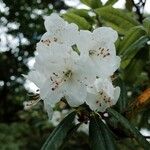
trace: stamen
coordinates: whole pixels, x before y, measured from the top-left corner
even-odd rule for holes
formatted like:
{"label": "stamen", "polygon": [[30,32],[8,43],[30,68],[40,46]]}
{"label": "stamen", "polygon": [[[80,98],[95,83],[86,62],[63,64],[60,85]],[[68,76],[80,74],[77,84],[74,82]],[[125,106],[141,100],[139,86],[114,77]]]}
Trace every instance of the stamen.
{"label": "stamen", "polygon": [[93,55],[98,56],[104,58],[110,55],[109,50],[110,49],[107,49],[99,47],[98,50],[89,50],[89,55]]}
{"label": "stamen", "polygon": [[70,70],[66,71],[62,71],[63,74],[60,75],[54,72],[53,73],[52,72],[53,76],[50,76],[50,80],[52,81],[51,86],[52,86],[51,90],[53,91],[57,89],[60,85],[61,84],[62,84],[67,81],[67,79],[71,78],[72,74],[72,71]]}
{"label": "stamen", "polygon": [[25,111],[26,110],[28,110],[37,104],[41,99],[42,98],[40,98],[36,100],[26,101],[23,103]]}

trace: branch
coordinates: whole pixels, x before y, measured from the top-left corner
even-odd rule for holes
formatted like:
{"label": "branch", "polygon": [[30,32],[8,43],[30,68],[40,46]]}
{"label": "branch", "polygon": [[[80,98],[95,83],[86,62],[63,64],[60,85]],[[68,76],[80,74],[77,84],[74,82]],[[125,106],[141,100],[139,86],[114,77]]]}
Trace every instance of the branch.
{"label": "branch", "polygon": [[135,0],[132,0],[133,5],[136,9],[136,13],[137,13],[139,17],[139,21],[142,22],[143,18],[143,16],[140,11],[140,6],[139,5],[141,1],[139,1],[136,5],[134,1]]}

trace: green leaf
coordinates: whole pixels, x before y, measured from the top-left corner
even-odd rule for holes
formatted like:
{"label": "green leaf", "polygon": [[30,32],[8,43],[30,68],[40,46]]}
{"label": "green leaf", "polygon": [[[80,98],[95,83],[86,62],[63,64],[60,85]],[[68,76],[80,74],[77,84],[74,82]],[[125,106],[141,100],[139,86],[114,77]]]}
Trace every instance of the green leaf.
{"label": "green leaf", "polygon": [[140,50],[141,48],[145,46],[145,45],[149,39],[147,36],[143,36],[141,37],[137,40],[131,45],[123,52],[119,55],[123,54],[122,55],[121,59],[122,57],[122,62],[121,67],[124,69],[128,66],[130,62],[134,57]]}
{"label": "green leaf", "polygon": [[90,16],[89,16],[88,12],[89,14],[89,10],[83,9],[70,9],[69,8],[68,13],[73,13],[77,15],[86,19],[89,23],[93,23],[94,21],[94,19]]}
{"label": "green leaf", "polygon": [[80,127],[81,123],[79,123],[75,125],[71,128],[73,129],[70,129],[66,137],[63,141],[64,141],[61,147],[59,148],[62,150],[64,149],[68,142],[68,141],[74,134],[78,129]]}
{"label": "green leaf", "polygon": [[143,22],[143,26],[144,26],[146,30],[148,35],[150,36],[150,17],[148,17],[144,19]]}
{"label": "green leaf", "polygon": [[131,64],[127,66],[124,70],[124,74],[123,75],[124,81],[128,82],[128,84],[132,84],[136,82],[137,79],[142,71],[145,64],[145,63],[142,59],[138,58],[134,59],[129,63]]}
{"label": "green leaf", "polygon": [[102,6],[102,2],[99,0],[80,0],[82,3],[94,9],[97,8],[101,7]]}
{"label": "green leaf", "polygon": [[131,16],[128,12],[124,12],[126,11],[120,9],[116,9],[110,6],[105,6],[107,7],[103,7],[101,8],[95,9],[95,11],[100,18],[103,23],[107,26],[109,26],[116,30],[121,34],[124,34],[131,28],[138,25],[139,23],[132,17]]}
{"label": "green leaf", "polygon": [[91,25],[85,18],[70,12],[67,12],[69,13],[63,14],[63,18],[70,23],[74,23],[78,25],[80,29],[90,30],[91,29]]}
{"label": "green leaf", "polygon": [[99,117],[98,115],[94,114],[91,116],[89,128],[89,135],[91,147],[92,150],[116,150],[116,145],[115,147],[113,136],[112,136],[110,131],[109,129],[103,122]]}
{"label": "green leaf", "polygon": [[120,55],[122,55],[126,50],[126,49],[139,39],[141,37],[145,35],[146,33],[143,27],[141,26],[136,26],[127,31],[123,39],[119,44],[119,49],[118,47],[119,51],[118,49]]}
{"label": "green leaf", "polygon": [[121,78],[117,78],[115,81],[115,85],[120,87],[121,90],[119,99],[118,100],[116,105],[114,106],[116,106],[118,111],[120,112],[124,112],[126,108],[128,103],[127,94],[127,90],[124,82]]}
{"label": "green leaf", "polygon": [[141,134],[132,124],[130,124],[128,120],[119,113],[116,111],[110,108],[108,108],[107,111],[111,116],[115,117],[126,130],[130,131],[130,132],[141,145],[142,146],[144,146],[142,147],[148,150],[150,146],[149,142],[145,140],[147,139],[143,136]]}
{"label": "green leaf", "polygon": [[116,4],[115,3],[119,0],[108,0],[105,5],[105,6],[110,5]]}
{"label": "green leaf", "polygon": [[50,135],[44,144],[41,150],[58,150],[59,148],[62,144],[64,140],[68,134],[68,133],[70,130],[74,125],[74,119],[76,114],[77,113],[73,112],[71,113],[63,120],[62,121],[54,130]]}

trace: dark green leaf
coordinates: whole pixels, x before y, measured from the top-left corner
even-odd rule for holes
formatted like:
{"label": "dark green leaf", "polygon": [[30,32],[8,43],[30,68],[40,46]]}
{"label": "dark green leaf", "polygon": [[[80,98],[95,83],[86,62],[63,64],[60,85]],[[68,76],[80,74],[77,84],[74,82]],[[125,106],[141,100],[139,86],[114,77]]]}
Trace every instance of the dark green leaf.
{"label": "dark green leaf", "polygon": [[131,84],[135,82],[139,76],[142,71],[143,67],[145,63],[142,59],[137,58],[133,59],[130,63],[130,65],[129,65],[124,69],[124,73],[123,77],[125,82],[127,82]]}
{"label": "dark green leaf", "polygon": [[91,29],[91,25],[85,18],[70,12],[69,12],[65,14],[63,14],[63,18],[70,23],[74,23],[78,25],[80,29],[84,29],[87,30]]}
{"label": "dark green leaf", "polygon": [[126,109],[128,102],[127,96],[127,92],[126,87],[124,82],[121,78],[117,78],[115,81],[115,85],[120,87],[121,91],[120,96],[117,102],[116,106],[119,112],[124,112],[125,108]]}
{"label": "dark green leaf", "polygon": [[131,28],[138,25],[139,23],[135,20],[134,19],[130,14],[120,9],[116,9],[110,6],[106,6],[106,7],[99,8],[95,10],[96,12],[99,16],[101,20],[104,24],[113,28],[119,32],[119,33],[124,34]]}
{"label": "dark green leaf", "polygon": [[147,42],[149,39],[147,36],[143,36],[141,37],[128,47],[125,51],[120,54],[121,56],[122,54],[122,62],[121,66],[123,69],[127,67],[130,62],[139,51],[142,47],[144,47]]}
{"label": "dark green leaf", "polygon": [[130,124],[128,120],[119,113],[116,111],[110,108],[108,108],[107,111],[110,115],[116,118],[124,128],[125,129],[129,131],[130,131],[130,132],[135,138],[143,147],[144,148],[146,149],[144,150],[148,150],[150,147],[150,145],[148,141],[145,140],[147,139],[143,136],[141,134],[132,124]]}
{"label": "dark green leaf", "polygon": [[99,0],[80,0],[82,3],[94,9],[97,8],[101,7],[102,6],[102,2]]}
{"label": "dark green leaf", "polygon": [[113,136],[112,136],[110,131],[108,127],[103,122],[99,117],[97,114],[95,114],[91,116],[89,128],[89,133],[90,139],[91,149],[94,150],[116,150],[116,145],[115,147]]}
{"label": "dark green leaf", "polygon": [[76,114],[77,113],[73,112],[71,113],[58,125],[50,135],[44,144],[41,150],[58,150],[58,149],[61,145],[66,137],[69,131],[74,125],[74,123],[73,122]]}
{"label": "dark green leaf", "polygon": [[68,141],[78,129],[80,127],[81,123],[79,123],[75,125],[71,128],[73,129],[70,129],[66,137],[63,141],[64,141],[60,149],[63,150],[65,146],[66,146]]}

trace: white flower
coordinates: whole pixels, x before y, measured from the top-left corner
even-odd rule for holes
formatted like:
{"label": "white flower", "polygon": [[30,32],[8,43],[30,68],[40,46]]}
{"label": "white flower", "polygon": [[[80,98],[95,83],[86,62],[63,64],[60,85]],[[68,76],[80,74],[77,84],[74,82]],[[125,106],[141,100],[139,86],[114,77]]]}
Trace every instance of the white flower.
{"label": "white flower", "polygon": [[50,46],[55,43],[64,44],[71,46],[75,44],[79,33],[78,28],[78,27],[76,24],[72,23],[70,24],[63,20],[58,14],[54,13],[51,14],[51,15],[45,18],[45,27],[47,32],[43,35],[40,42],[42,42],[44,45],[49,46]]}
{"label": "white flower", "polygon": [[86,101],[90,108],[95,111],[103,112],[107,109],[106,108],[113,106],[111,105],[115,105],[119,97],[120,93],[120,89],[121,88],[117,87],[114,88],[110,80],[108,79],[107,79],[100,78],[95,81],[94,85],[89,88],[88,87],[88,92],[87,96]]}
{"label": "white flower", "polygon": [[[39,96],[38,96],[36,100],[26,101],[23,103],[24,107],[24,109],[27,109],[25,110],[29,109],[35,105],[41,100],[42,100],[41,97],[42,97],[46,94],[44,92],[45,88],[44,85],[45,87],[46,77],[44,76],[45,75],[36,70],[31,70],[28,75],[29,76],[24,75],[25,78],[33,82],[40,90],[41,91]],[[51,106],[49,101],[44,101],[44,107],[48,115],[49,119],[51,119],[52,118],[53,110]]]}
{"label": "white flower", "polygon": [[[51,118],[53,113],[53,108],[64,96],[70,106],[76,107],[82,104],[86,101],[90,108],[95,111],[99,111],[103,112],[108,107],[115,104],[119,96],[120,91],[119,87],[114,88],[111,82],[108,78],[117,70],[120,64],[120,57],[116,56],[116,52],[114,43],[116,40],[118,35],[113,29],[106,27],[97,28],[93,32],[87,31],[78,31],[78,27],[74,24],[70,24],[65,21],[58,15],[53,13],[53,14],[45,19],[45,23],[46,33],[42,37],[36,48],[37,52],[35,59],[34,70],[31,70],[26,78],[33,82],[38,87],[40,91],[40,95],[38,100],[29,102],[31,105],[35,105],[40,99],[44,100],[44,106],[50,118]],[[71,46],[76,45],[80,52],[80,56],[75,52]],[[25,103],[26,108],[30,108],[29,103]]]}
{"label": "white flower", "polygon": [[77,43],[76,42],[77,46],[81,53],[81,57],[86,57],[90,60],[87,61],[92,61],[95,66],[97,69],[97,75],[100,77],[104,77],[106,78],[112,75],[118,68],[120,64],[120,57],[116,56],[116,51],[114,43],[116,40],[118,36],[117,37],[117,32],[112,29],[108,27],[101,27],[96,29],[91,33],[90,31],[86,31],[82,30],[80,32],[80,37]]}
{"label": "white flower", "polygon": [[90,67],[90,63],[83,59],[79,59],[79,57],[77,53],[72,50],[72,48],[67,46],[63,44],[62,45],[58,44],[53,44],[55,45],[52,45],[50,50],[46,49],[41,49],[41,54],[36,56],[35,69],[37,71],[33,71],[28,75],[28,79],[35,83],[40,89],[40,94],[42,99],[48,103],[49,103],[51,107],[54,107],[57,102],[59,102],[62,97],[65,97],[70,105],[74,107],[80,105],[85,102],[87,91],[86,89],[88,85],[92,83],[96,78],[94,71],[95,67],[88,68]]}

